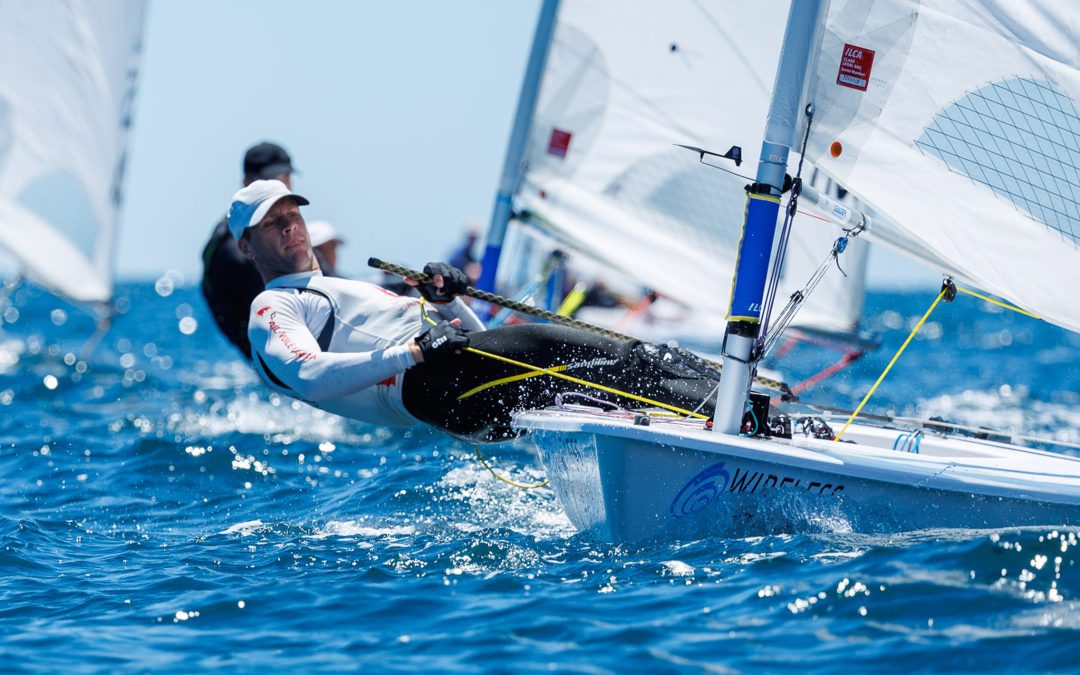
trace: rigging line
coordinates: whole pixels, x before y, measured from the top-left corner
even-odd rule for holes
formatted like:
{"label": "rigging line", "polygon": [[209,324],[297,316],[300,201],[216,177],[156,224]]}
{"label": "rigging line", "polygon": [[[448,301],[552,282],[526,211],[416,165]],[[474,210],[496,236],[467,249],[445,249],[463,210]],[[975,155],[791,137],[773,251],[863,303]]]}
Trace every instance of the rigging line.
{"label": "rigging line", "polygon": [[802,290],[792,294],[789,302],[780,313],[773,329],[766,338],[765,346],[762,353],[762,358],[768,354],[790,324],[805,300],[815,289],[830,267],[829,265],[830,259],[826,259],[812,275]]}
{"label": "rigging line", "polygon": [[639,318],[641,314],[645,313],[659,297],[658,292],[652,291],[644,296],[639,300],[620,317],[614,324],[613,328],[620,328],[622,324]]}
{"label": "rigging line", "polygon": [[939,303],[945,297],[949,285],[943,285],[942,289],[929,308],[917,324],[874,384],[848,419],[839,433],[835,436],[835,441],[838,442],[884,379],[904,351]]}
{"label": "rigging line", "polygon": [[[826,223],[830,223],[834,222],[828,218],[805,211],[801,210],[797,212],[799,216],[801,215],[821,221]],[[788,208],[785,203],[784,208]]]}
{"label": "rigging line", "polygon": [[864,352],[858,349],[853,349],[847,351],[840,359],[799,383],[792,388],[794,394],[798,394],[814,386],[822,381],[831,377],[845,368],[849,365],[863,356]]}
{"label": "rigging line", "polygon": [[526,490],[540,488],[548,485],[549,481],[545,480],[540,483],[531,485],[522,484],[498,474],[486,460],[479,448],[479,444],[473,443],[473,447],[476,455],[483,466],[490,472],[492,476],[501,481],[509,484],[515,487]]}
{"label": "rigging line", "polygon": [[706,162],[703,157],[699,157],[699,163],[709,167],[721,170],[744,180],[752,181],[753,183],[754,177],[742,174],[719,165]]}
{"label": "rigging line", "polygon": [[[493,387],[514,382],[521,381],[526,379],[543,375],[545,373],[539,372],[528,372],[512,376],[495,379],[477,386],[457,396],[457,400],[462,400]],[[563,371],[568,367],[564,365],[552,367],[554,371]]]}
{"label": "rigging line", "polygon": [[[933,431],[937,428],[943,428],[980,434],[985,434],[1074,449],[1080,449],[1080,443],[1074,443],[1050,438],[1040,437],[981,427],[977,427],[940,420],[926,419],[868,413],[863,413],[860,417],[887,424],[911,424]],[[801,402],[806,406],[812,409],[841,414],[850,414],[850,410],[812,402]],[[977,438],[963,438],[974,443],[992,438]]]}
{"label": "rigging line", "polygon": [[[514,299],[519,302],[526,302],[532,299],[535,293],[550,281],[552,277],[564,267],[564,256],[555,256],[554,252],[545,260],[543,270],[520,289]],[[500,326],[508,319],[512,312],[510,308],[500,307],[500,311],[487,322],[488,329]]]}
{"label": "rigging line", "polygon": [[464,350],[470,352],[542,374],[546,374],[550,376],[633,400],[681,414],[686,417],[694,417],[706,420],[708,416],[641,396],[596,383],[564,374],[551,368],[543,368],[535,366],[502,356],[467,346]]}
{"label": "rigging line", "polygon": [[760,361],[762,348],[769,333],[769,325],[789,240],[792,222],[798,209],[798,200],[801,189],[801,172],[803,167],[808,140],[815,110],[813,103],[808,103],[805,109],[807,120],[795,176],[792,183],[790,198],[786,209],[782,228],[775,258],[770,275],[761,313],[762,319],[761,327],[756,344],[759,353],[753,358],[755,364]]}
{"label": "rigging line", "polygon": [[428,312],[427,307],[427,301],[423,297],[419,297],[419,304],[421,312],[422,319],[422,323],[426,322],[433,326],[437,325],[438,322],[431,318]]}
{"label": "rigging line", "polygon": [[699,0],[693,0],[692,3],[709,24],[723,37],[726,42],[727,46],[731,47],[735,55],[742,64],[741,73],[753,80],[757,84],[759,93],[766,95],[771,95],[771,80],[767,81],[759,75],[756,60],[752,60],[737,47],[738,43],[715,16],[707,10]]}
{"label": "rigging line", "polygon": [[831,262],[838,259],[841,249],[839,245],[835,243],[832,249],[801,290],[793,293],[788,303],[780,313],[773,329],[765,338],[760,357],[763,359],[771,352],[790,325],[804,302],[816,288],[831,267]]}
{"label": "rigging line", "polygon": [[[468,296],[524,314],[548,320],[553,323],[580,329],[603,336],[619,340],[630,340],[641,341],[633,337],[538,308],[492,293],[469,286],[462,295]],[[390,273],[424,283],[431,282],[430,276],[422,272],[384,261],[372,257],[368,259],[368,266]],[[785,393],[789,393],[788,385],[780,381],[763,377],[754,377],[753,383]],[[705,363],[721,372],[723,364],[707,359],[702,358]]]}
{"label": "rigging line", "polygon": [[961,292],[978,298],[989,303],[1002,307],[1038,320],[1043,320],[1042,318],[1021,308],[1003,302],[982,294],[957,286],[957,290]]}
{"label": "rigging line", "polygon": [[781,273],[786,256],[787,248],[790,236],[791,224],[798,207],[798,201],[801,183],[801,176],[808,139],[813,120],[814,110],[813,104],[807,104],[805,112],[807,118],[806,127],[796,172],[792,185],[791,192],[782,227],[775,260],[770,276],[762,313],[763,320],[760,335],[758,342],[760,347],[769,332],[769,324]]}
{"label": "rigging line", "polygon": [[697,414],[708,402],[716,397],[720,386],[718,382],[694,409],[691,413],[691,415]]}

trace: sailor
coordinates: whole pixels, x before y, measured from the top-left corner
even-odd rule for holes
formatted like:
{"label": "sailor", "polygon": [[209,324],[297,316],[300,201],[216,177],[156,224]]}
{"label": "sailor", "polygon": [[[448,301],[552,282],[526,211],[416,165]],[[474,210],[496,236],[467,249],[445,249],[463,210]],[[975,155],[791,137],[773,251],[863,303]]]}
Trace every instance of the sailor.
{"label": "sailor", "polygon": [[[263,281],[255,266],[239,250],[227,226],[227,216],[223,216],[214,229],[202,252],[204,267],[201,288],[213,317],[222,334],[249,360],[251,351],[247,333],[247,319],[252,299],[263,290]],[[248,148],[243,159],[244,186],[261,179],[276,179],[291,187],[291,176],[294,171],[289,154],[279,145],[269,142],[262,142]]]}
{"label": "sailor", "polygon": [[[408,427],[424,422],[463,438],[482,441],[505,440],[516,435],[509,422],[513,411],[551,406],[560,392],[586,392],[593,397],[631,407],[641,402],[610,390],[642,396],[673,406],[710,413],[717,374],[687,353],[628,340],[616,340],[557,325],[519,325],[487,330],[459,296],[468,284],[463,272],[445,263],[429,263],[424,269],[433,281],[416,285],[422,297],[405,297],[364,281],[328,277],[320,272],[300,208],[310,202],[279,180],[255,181],[235,194],[227,222],[240,250],[258,269],[267,286],[251,305],[248,333],[253,350],[253,365],[271,389],[340,415],[380,425]],[[594,390],[535,370],[541,368],[605,387]]]}
{"label": "sailor", "polygon": [[337,270],[337,248],[345,243],[340,237],[334,227],[327,221],[319,220],[306,223],[312,248],[320,269],[325,276],[340,276]]}
{"label": "sailor", "polygon": [[475,250],[479,238],[480,226],[479,219],[469,218],[463,224],[465,235],[461,244],[451,252],[447,260],[450,265],[464,271],[469,280],[473,284],[480,278],[480,263]]}

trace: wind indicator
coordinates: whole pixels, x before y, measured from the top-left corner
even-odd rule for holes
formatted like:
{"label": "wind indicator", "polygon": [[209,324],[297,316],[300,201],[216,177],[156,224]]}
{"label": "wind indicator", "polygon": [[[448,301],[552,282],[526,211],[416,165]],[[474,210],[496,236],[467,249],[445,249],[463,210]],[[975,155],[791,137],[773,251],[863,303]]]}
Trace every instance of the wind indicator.
{"label": "wind indicator", "polygon": [[721,154],[697,147],[680,144],[674,144],[678,147],[681,147],[690,150],[699,154],[699,159],[703,164],[705,155],[718,157],[722,159],[728,159],[733,161],[737,167],[742,165],[742,150],[740,146],[734,145],[725,153]]}

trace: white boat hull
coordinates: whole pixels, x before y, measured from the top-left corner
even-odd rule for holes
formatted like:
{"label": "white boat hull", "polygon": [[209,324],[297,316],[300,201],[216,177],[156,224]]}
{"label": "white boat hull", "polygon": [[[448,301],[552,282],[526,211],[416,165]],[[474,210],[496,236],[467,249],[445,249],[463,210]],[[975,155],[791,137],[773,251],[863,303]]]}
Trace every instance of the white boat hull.
{"label": "white boat hull", "polygon": [[[633,419],[562,411],[532,411],[515,417],[516,425],[531,431],[550,481],[570,519],[578,529],[610,541],[634,541],[659,537],[744,536],[782,532],[831,531],[887,532],[932,528],[992,528],[1010,526],[1080,524],[1080,459],[987,441],[927,436],[914,445],[912,436],[902,431],[853,426],[844,437],[856,443],[840,443],[799,436],[789,440],[729,436],[704,430],[699,422],[654,422],[648,426],[635,425]],[[892,449],[905,443],[916,452]]]}

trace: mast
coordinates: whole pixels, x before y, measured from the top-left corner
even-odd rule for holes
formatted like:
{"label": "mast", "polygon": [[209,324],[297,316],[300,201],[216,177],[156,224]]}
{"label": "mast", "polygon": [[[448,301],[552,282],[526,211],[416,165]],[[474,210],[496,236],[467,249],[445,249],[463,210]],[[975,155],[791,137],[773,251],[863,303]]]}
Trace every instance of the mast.
{"label": "mast", "polygon": [[825,0],[797,0],[791,4],[755,181],[748,195],[723,348],[724,366],[717,397],[714,430],[737,435],[741,426],[752,374],[751,352],[760,329],[761,309],[790,147],[798,145],[807,91],[814,68],[829,2]]}
{"label": "mast", "polygon": [[523,160],[547,57],[554,30],[560,0],[544,0],[540,13],[504,162],[487,237],[485,250],[482,261],[481,276],[477,283],[479,289],[491,292],[495,290],[496,272],[509,221],[512,214],[512,199],[517,190],[521,176]]}

